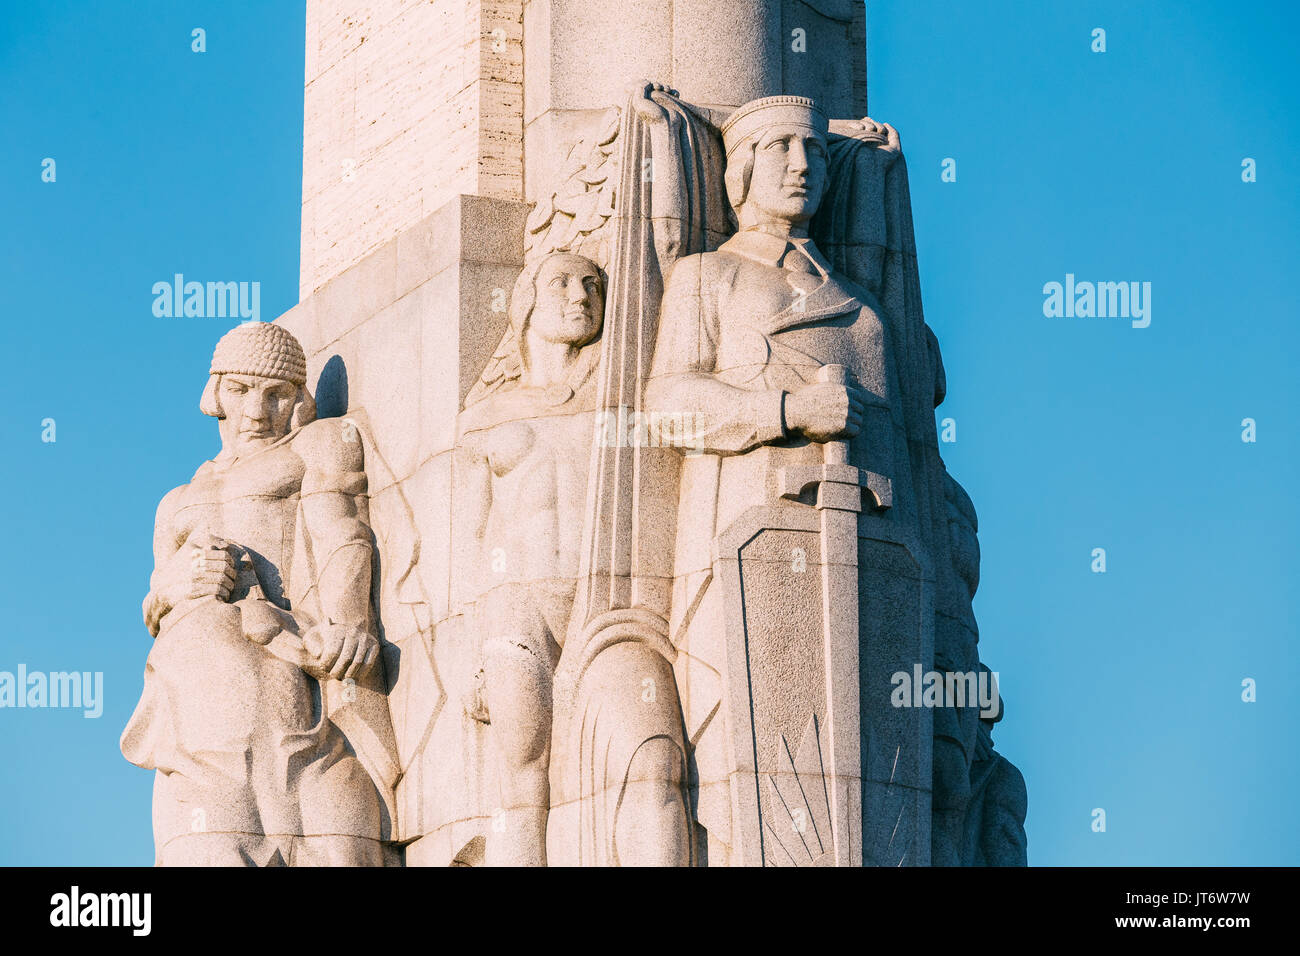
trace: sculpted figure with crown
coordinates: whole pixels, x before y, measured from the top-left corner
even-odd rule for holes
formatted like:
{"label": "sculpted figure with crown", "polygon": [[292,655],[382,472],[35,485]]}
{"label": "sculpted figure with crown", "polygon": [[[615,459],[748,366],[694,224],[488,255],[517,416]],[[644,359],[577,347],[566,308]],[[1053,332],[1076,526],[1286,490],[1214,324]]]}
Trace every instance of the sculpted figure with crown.
{"label": "sculpted figure with crown", "polygon": [[[764,96],[726,115],[685,103],[659,83],[634,88],[618,136],[622,179],[607,203],[620,230],[613,239],[600,401],[609,413],[633,399],[639,412],[693,421],[690,449],[592,449],[593,498],[584,540],[586,574],[558,671],[552,778],[551,842],[577,863],[629,862],[628,846],[670,848],[655,861],[697,865],[909,865],[964,861],[949,829],[933,831],[931,794],[939,791],[946,814],[964,819],[970,754],[932,768],[932,714],[891,705],[892,675],[935,659],[935,616],[962,602],[948,531],[945,480],[932,414],[946,388],[938,345],[921,312],[905,167],[896,131],[867,119],[831,122],[812,100],[797,96]],[[643,806],[624,799],[648,780],[662,781],[656,799]]]}
{"label": "sculpted figure with crown", "polygon": [[[788,574],[789,584],[743,572],[752,599],[727,594],[716,542],[729,528],[779,504],[792,511],[808,505],[782,500],[773,485],[783,473],[821,465],[828,442],[848,449],[847,463],[879,476],[875,483],[896,479],[889,356],[879,306],[871,294],[834,269],[809,232],[828,189],[830,152],[828,120],[810,99],[778,95],[744,105],[723,124],[726,195],[736,217],[738,231],[715,250],[681,258],[668,275],[645,404],[653,410],[692,413],[704,455],[684,457],[681,469],[675,599],[690,601],[697,610],[682,626],[677,640],[697,671],[705,667],[739,690],[738,660],[761,670],[780,667],[791,718],[778,732],[794,752],[803,741],[806,721],[820,722],[819,748],[827,753],[834,732],[857,734],[856,715],[835,714],[824,672],[835,666],[831,652],[813,631],[829,629],[832,615],[857,612],[854,584],[837,593],[816,567],[830,561],[857,564],[857,553],[830,554],[833,542],[810,535],[795,537],[780,519],[763,518],[753,529],[759,542],[780,540],[811,555],[812,572]],[[754,863],[755,850],[744,853],[745,830],[790,829],[790,820],[771,821],[771,802],[764,777],[780,780],[780,771],[761,753],[771,746],[767,716],[776,704],[756,686],[745,694],[755,716],[759,760],[753,769],[735,761],[736,741],[751,736],[738,726],[735,705],[721,707],[725,720],[709,725],[695,743],[696,821],[710,835],[710,859]],[[838,776],[845,801],[860,815],[860,800],[848,791],[861,786],[859,765],[833,767],[829,752],[822,766],[793,768],[831,799],[803,811],[823,831],[809,861],[835,859],[833,826]],[[762,603],[774,590],[812,606],[818,620],[804,620],[810,639],[805,648]],[[734,789],[735,774],[751,769],[757,774],[758,805],[752,813]],[[729,617],[733,639],[738,619],[744,619],[746,656],[729,661]],[[799,662],[783,663],[778,646],[786,639]],[[861,850],[846,847],[840,862],[861,861]],[[846,370],[835,380],[822,373],[829,365]],[[845,486],[860,512],[859,490]],[[721,733],[733,736],[729,742],[703,739]],[[776,861],[770,847],[759,859]],[[877,508],[890,502],[883,488]]]}

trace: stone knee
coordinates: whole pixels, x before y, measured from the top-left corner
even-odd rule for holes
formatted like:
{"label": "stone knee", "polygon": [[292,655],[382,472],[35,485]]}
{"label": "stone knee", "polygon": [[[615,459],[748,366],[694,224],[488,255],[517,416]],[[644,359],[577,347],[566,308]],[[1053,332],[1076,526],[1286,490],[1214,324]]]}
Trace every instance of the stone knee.
{"label": "stone knee", "polygon": [[689,823],[684,793],[685,756],[679,743],[670,737],[657,736],[640,743],[630,761],[619,799],[614,829],[615,848],[619,864],[626,866],[689,866]]}

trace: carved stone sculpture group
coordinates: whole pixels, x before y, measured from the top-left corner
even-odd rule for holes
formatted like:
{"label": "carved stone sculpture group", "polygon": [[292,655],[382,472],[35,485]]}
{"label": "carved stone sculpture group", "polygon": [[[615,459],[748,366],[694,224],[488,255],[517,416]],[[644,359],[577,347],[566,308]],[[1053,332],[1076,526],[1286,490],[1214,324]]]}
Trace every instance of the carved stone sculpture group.
{"label": "carved stone sculpture group", "polygon": [[[446,691],[465,726],[485,732],[481,776],[495,794],[472,824],[487,865],[1004,865],[1025,863],[1023,778],[991,745],[992,721],[973,700],[900,708],[890,694],[900,671],[981,672],[972,602],[980,574],[975,509],[940,459],[933,414],[947,387],[937,342],[922,317],[905,166],[895,130],[870,120],[832,121],[808,98],[767,96],[722,117],[648,82],[594,123],[528,221],[523,269],[509,298],[507,332],[458,412],[452,487],[451,607],[448,617],[474,648],[474,668]],[[352,419],[315,419],[302,347],[282,326],[252,323],[236,327],[218,342],[200,408],[217,419],[223,449],[159,505],[145,621],[153,637],[142,700],[121,741],[128,760],[157,772],[153,808],[160,865],[396,865],[403,859],[394,793],[398,772],[375,594],[384,573],[368,518],[365,444]]]}

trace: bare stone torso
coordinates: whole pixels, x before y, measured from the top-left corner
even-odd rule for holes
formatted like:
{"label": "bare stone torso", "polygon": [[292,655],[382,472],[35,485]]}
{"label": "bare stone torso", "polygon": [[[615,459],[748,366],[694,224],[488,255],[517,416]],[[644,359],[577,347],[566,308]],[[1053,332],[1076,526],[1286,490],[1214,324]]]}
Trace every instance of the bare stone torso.
{"label": "bare stone torso", "polygon": [[[353,808],[339,807],[336,822],[326,801],[309,801],[315,820],[305,820],[299,792],[341,759],[352,762],[337,731],[322,716],[320,684],[302,670],[245,637],[244,617],[252,604],[264,599],[286,610],[294,611],[290,581],[304,463],[291,448],[291,438],[223,469],[206,462],[181,494],[170,525],[180,548],[193,536],[205,531],[248,550],[249,564],[242,566],[228,603],[209,596],[182,603],[165,616],[150,656],[152,710],[142,718],[153,744],[153,760],[163,776],[157,785],[170,794],[171,821],[161,821],[160,832],[187,833],[186,810],[203,809],[206,828],[271,833],[344,832]],[[314,622],[299,619],[300,631]],[[359,767],[335,771],[358,774]]]}

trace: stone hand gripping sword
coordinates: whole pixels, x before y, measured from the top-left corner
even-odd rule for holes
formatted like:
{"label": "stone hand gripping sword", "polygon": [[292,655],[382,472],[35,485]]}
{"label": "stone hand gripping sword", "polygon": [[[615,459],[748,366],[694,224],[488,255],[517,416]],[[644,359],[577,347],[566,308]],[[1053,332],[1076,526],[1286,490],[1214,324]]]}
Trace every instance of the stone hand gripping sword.
{"label": "stone hand gripping sword", "polygon": [[[858,522],[863,506],[863,487],[871,487],[876,509],[889,508],[888,477],[875,476],[849,463],[849,441],[837,440],[823,443],[823,464],[784,467],[777,472],[780,497],[797,501],[811,486],[816,486],[815,508],[819,511],[822,579],[822,613],[826,686],[825,745],[830,771],[828,778],[833,840],[833,863],[838,866],[863,866],[859,663]],[[847,370],[843,365],[829,364],[818,370],[817,381],[848,384]]]}

